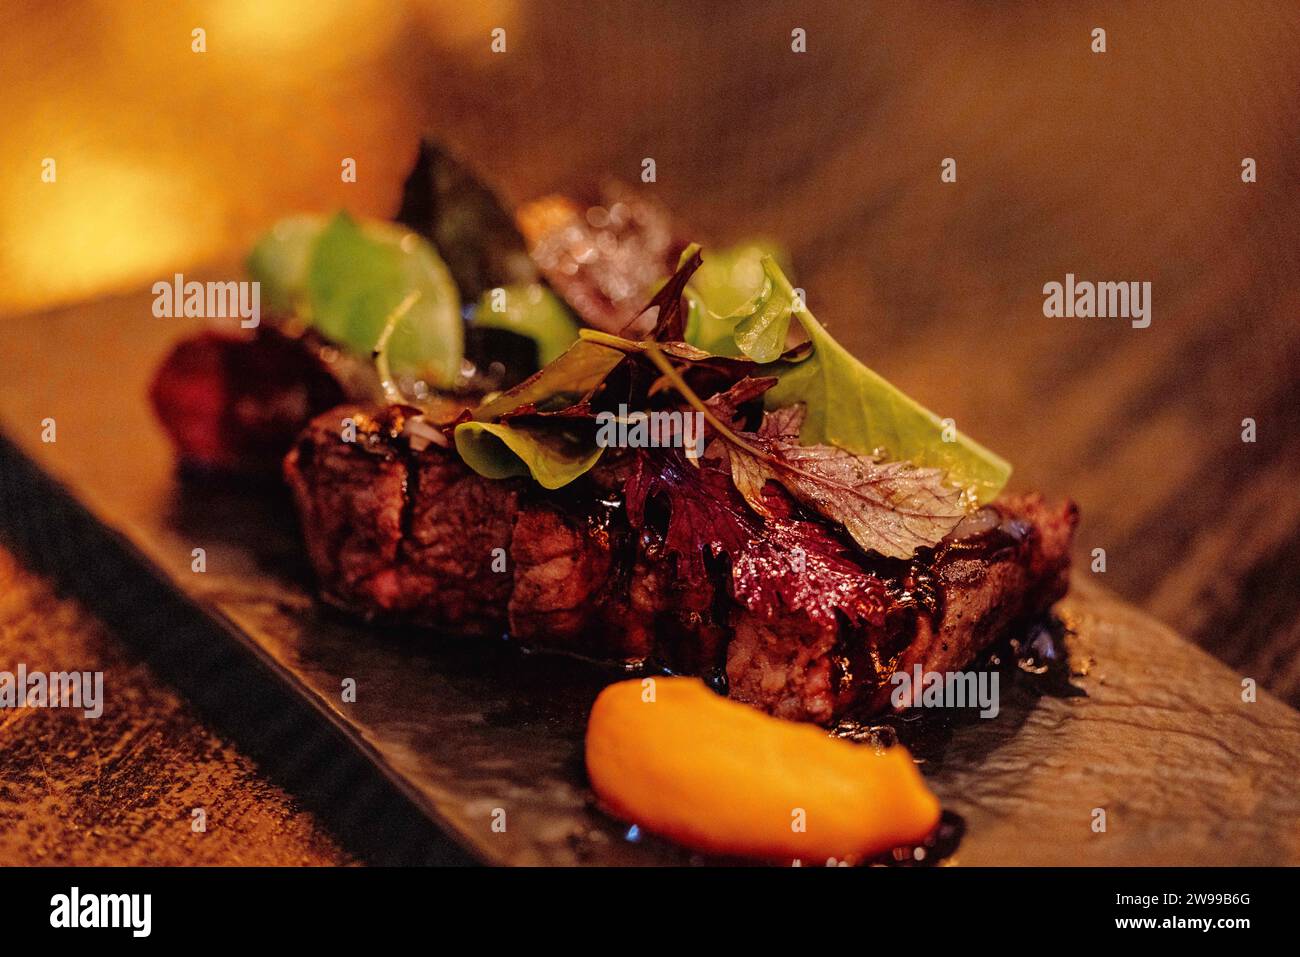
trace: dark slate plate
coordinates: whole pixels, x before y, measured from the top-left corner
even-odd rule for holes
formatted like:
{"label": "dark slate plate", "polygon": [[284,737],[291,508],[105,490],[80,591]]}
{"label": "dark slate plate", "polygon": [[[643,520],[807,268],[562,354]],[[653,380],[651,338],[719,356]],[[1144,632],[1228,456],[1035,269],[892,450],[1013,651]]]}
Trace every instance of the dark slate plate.
{"label": "dark slate plate", "polygon": [[[401,797],[476,860],[513,864],[681,864],[699,859],[653,837],[627,841],[627,827],[600,813],[585,782],[581,746],[588,707],[610,672],[567,659],[524,655],[513,647],[415,631],[380,630],[353,623],[315,603],[286,497],[274,489],[218,488],[180,481],[144,398],[149,375],[172,341],[194,327],[186,321],[153,318],[148,295],[135,295],[0,322],[0,468],[0,528],[30,551],[61,555],[61,570],[83,587],[107,579],[108,551],[120,551],[139,575],[154,575],[211,624],[212,641],[231,643],[294,705],[331,730],[334,763],[364,762],[388,779]],[[1300,864],[1300,804],[1294,777],[1300,753],[1300,715],[1267,695],[1250,704],[1241,701],[1241,678],[1165,628],[1080,577],[1060,608],[1071,667],[1034,679],[1007,665],[1001,715],[951,726],[897,721],[946,808],[963,817],[966,833],[952,861],[967,864]],[[268,705],[215,673],[204,679],[221,707],[264,724]],[[104,533],[94,552],[61,516],[70,507]],[[160,629],[155,654],[193,657],[197,647],[175,643]],[[339,690],[347,677],[357,681],[357,702],[344,704]],[[191,572],[191,550],[206,549],[207,572]],[[41,421],[57,421],[57,442],[40,441]],[[1106,810],[1107,830],[1093,831],[1094,809]],[[496,808],[505,811],[505,831],[491,828]]]}

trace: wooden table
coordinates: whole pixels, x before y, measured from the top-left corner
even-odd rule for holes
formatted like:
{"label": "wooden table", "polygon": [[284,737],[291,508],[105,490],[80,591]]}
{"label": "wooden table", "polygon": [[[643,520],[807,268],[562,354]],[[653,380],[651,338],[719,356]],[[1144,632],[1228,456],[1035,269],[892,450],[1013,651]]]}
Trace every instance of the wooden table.
{"label": "wooden table", "polygon": [[[41,270],[39,294],[30,294],[40,256],[12,250],[59,248],[46,213],[97,236],[108,216],[139,255],[120,270],[110,243],[95,245],[105,287],[142,287],[175,269],[242,248],[278,214],[304,207],[391,211],[418,131],[429,128],[481,167],[511,201],[585,185],[606,174],[634,181],[646,156],[657,161],[653,191],[706,246],[763,233],[786,244],[813,312],[870,365],[1015,463],[1014,483],[1080,502],[1079,575],[1088,575],[1094,548],[1106,550],[1104,582],[1291,703],[1300,706],[1300,500],[1293,488],[1300,461],[1300,163],[1294,146],[1300,137],[1300,12],[1293,3],[1188,4],[1119,10],[1099,5],[871,4],[649,5],[503,4],[461,19],[437,2],[390,15],[346,57],[346,31],[326,30],[308,52],[273,32],[217,31],[206,62],[165,46],[162,33],[194,19],[187,8],[154,25],[126,15],[113,37],[132,53],[109,79],[116,98],[64,83],[51,93],[89,131],[59,152],[69,187],[92,174],[123,129],[133,138],[126,164],[155,186],[124,200],[108,180],[72,211],[32,198],[25,219],[5,218],[0,273],[8,309],[30,308],[90,292],[69,254],[70,293]],[[1081,279],[1152,282],[1153,320],[1144,330],[1122,320],[1045,318],[1042,287],[1070,273]],[[64,61],[44,28],[22,54],[31,76],[6,136],[30,162],[57,136],[37,121],[41,72],[83,62],[89,38],[73,32]],[[356,156],[363,179],[353,191],[337,177],[339,156]],[[156,232],[159,195],[175,245],[140,246]],[[142,62],[166,55],[166,83],[144,77]],[[507,53],[491,54],[487,31],[507,28]],[[1091,29],[1107,29],[1107,53],[1091,52]],[[807,53],[790,51],[793,28],[807,30]],[[955,158],[957,182],[940,182],[940,163]],[[1258,182],[1242,182],[1242,158],[1256,160]],[[1256,441],[1242,442],[1243,419],[1255,420]]]}
{"label": "wooden table", "polygon": [[99,720],[86,720],[76,710],[24,708],[0,713],[0,865],[313,865],[350,863],[351,858],[309,812],[266,776],[234,743],[209,729],[175,693],[78,603],[60,595],[50,583],[24,570],[9,551],[0,547],[0,659],[11,672],[19,661],[32,671],[78,670],[109,673],[114,705]]}

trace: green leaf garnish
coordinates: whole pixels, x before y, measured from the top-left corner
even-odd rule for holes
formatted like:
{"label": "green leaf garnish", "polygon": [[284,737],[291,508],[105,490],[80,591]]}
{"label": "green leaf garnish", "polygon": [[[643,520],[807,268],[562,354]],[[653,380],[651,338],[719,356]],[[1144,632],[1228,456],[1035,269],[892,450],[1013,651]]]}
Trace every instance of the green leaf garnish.
{"label": "green leaf garnish", "polygon": [[691,278],[691,288],[698,298],[717,315],[722,316],[737,312],[748,305],[764,289],[765,273],[762,263],[763,257],[770,257],[779,262],[785,261],[785,254],[773,244],[765,241],[750,241],[728,248],[710,251],[700,267]]}
{"label": "green leaf garnish", "polygon": [[708,309],[699,298],[695,297],[688,287],[686,295],[687,301],[687,317],[685,335],[685,341],[712,355],[731,358],[740,356],[741,352],[734,338],[735,320],[729,316],[720,316]]}
{"label": "green leaf garnish", "polygon": [[375,222],[362,227],[342,212],[326,226],[315,246],[307,278],[312,323],[330,338],[363,353],[373,348],[387,317],[412,290],[422,294],[393,335],[389,357],[395,368],[413,375],[428,376],[434,385],[451,386],[459,377],[463,352],[463,328],[458,294],[445,265],[425,240],[399,227]]}
{"label": "green leaf garnish", "polygon": [[[887,459],[946,470],[948,482],[967,491],[981,504],[992,500],[1005,485],[1012,471],[1009,463],[959,431],[952,442],[942,439],[945,428],[941,419],[868,368],[840,346],[804,305],[797,314],[814,347],[811,355],[799,362],[780,362],[764,373],[778,376],[778,384],[764,395],[765,408],[775,409],[801,402],[808,406],[799,441],[806,445],[829,444],[859,455],[872,455],[879,449]],[[774,262],[770,265],[777,284],[793,299],[793,289]]]}
{"label": "green leaf garnish", "polygon": [[376,370],[381,382],[381,388],[387,401],[391,404],[407,404],[407,400],[391,371],[389,355],[389,345],[392,336],[398,325],[421,296],[420,290],[412,290],[386,319],[383,329],[374,347],[373,354]]}
{"label": "green leaf garnish", "polygon": [[507,423],[491,421],[520,411],[542,413],[534,418],[543,418],[549,413],[582,406],[627,355],[618,345],[629,341],[610,335],[608,343],[585,338],[593,330],[581,330],[585,335],[530,378],[475,408],[472,421],[460,423],[454,430],[455,445],[462,459],[479,474],[492,479],[528,475],[548,490],[563,487],[592,469],[605,449],[596,444],[594,434],[579,434],[567,423],[554,419],[540,422],[516,417]]}
{"label": "green leaf garnish", "polygon": [[742,353],[760,363],[769,363],[779,358],[784,353],[791,319],[796,303],[788,282],[778,282],[779,269],[770,257],[764,257],[763,264],[765,282],[763,290],[754,302],[751,310],[739,317],[732,333],[736,343]]}
{"label": "green leaf garnish", "polygon": [[[522,384],[483,403],[455,432],[457,449],[470,466],[489,478],[529,474],[546,488],[559,488],[592,468],[602,450],[550,415],[565,411],[589,414],[588,401],[605,379],[626,358],[644,356],[663,371],[664,354],[685,362],[711,362],[718,356],[743,362],[738,374],[752,361],[778,381],[763,397],[769,411],[803,403],[807,413],[797,440],[790,438],[783,459],[769,451],[761,461],[809,460],[799,446],[826,446],[811,467],[780,466],[780,472],[812,501],[815,496],[833,517],[857,528],[872,549],[901,554],[918,541],[928,541],[950,516],[938,477],[980,503],[993,499],[1009,479],[1010,464],[956,430],[946,442],[944,422],[859,362],[814,319],[772,256],[760,258],[761,284],[742,306],[725,317],[713,313],[692,283],[685,290],[691,308],[685,341],[634,340],[589,329],[578,330],[579,339]],[[809,340],[800,358],[785,350],[791,319],[797,316]],[[903,523],[885,535],[879,513],[891,502]],[[870,471],[868,492],[850,494],[846,489]],[[694,245],[683,254],[684,266],[699,253]],[[861,463],[841,456],[834,449],[865,458]]]}
{"label": "green leaf garnish", "polygon": [[594,435],[579,435],[562,422],[496,422],[492,420],[526,409],[543,413],[567,408],[584,401],[626,357],[624,351],[581,338],[529,379],[485,402],[473,411],[473,420],[457,424],[453,434],[458,454],[473,470],[490,479],[530,475],[547,490],[563,487],[591,469],[605,450],[596,444]]}
{"label": "green leaf garnish", "polygon": [[325,224],[324,217],[317,215],[297,215],[280,220],[256,243],[246,264],[253,279],[261,283],[261,301],[269,308],[277,312],[288,314],[302,311],[306,306],[307,279],[312,252]]}
{"label": "green leaf garnish", "polygon": [[527,404],[545,411],[547,407],[570,405],[584,397],[602,383],[606,377],[626,356],[621,350],[582,337],[558,357],[522,383],[487,401],[474,410],[473,417],[476,421],[488,421],[515,411]]}
{"label": "green leaf garnish", "polygon": [[744,355],[761,362],[774,361],[783,351],[790,320],[790,306],[783,289],[776,284],[766,263],[777,259],[774,247],[763,243],[750,243],[708,255],[692,277],[686,293],[688,304],[686,341],[716,355],[734,357]]}
{"label": "green leaf garnish", "polygon": [[470,421],[458,424],[453,432],[456,448],[463,461],[479,474],[490,479],[530,476],[544,488],[552,490],[565,486],[591,469],[605,450],[589,438],[584,439],[550,426],[515,426],[510,424]]}
{"label": "green leaf garnish", "polygon": [[387,318],[414,291],[420,295],[393,335],[388,354],[395,370],[443,387],[457,383],[463,356],[463,331],[458,294],[446,267],[428,242],[402,227],[379,221],[357,222],[343,212],[334,217],[300,216],[280,222],[255,247],[247,264],[273,308],[294,313],[330,339],[358,355],[369,355],[384,329]]}
{"label": "green leaf garnish", "polygon": [[545,366],[565,351],[578,337],[578,325],[565,305],[546,287],[539,284],[522,284],[505,286],[487,290],[481,298],[474,315],[474,323],[481,327],[501,329],[530,338],[537,344],[539,364]]}

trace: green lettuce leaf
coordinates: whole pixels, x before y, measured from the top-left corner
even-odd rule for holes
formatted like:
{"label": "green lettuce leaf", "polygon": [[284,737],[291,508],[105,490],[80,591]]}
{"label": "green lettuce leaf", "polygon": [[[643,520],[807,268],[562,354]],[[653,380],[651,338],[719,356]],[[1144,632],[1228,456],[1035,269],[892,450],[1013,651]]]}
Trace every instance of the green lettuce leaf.
{"label": "green lettuce leaf", "polygon": [[358,222],[342,212],[333,217],[299,216],[280,222],[256,245],[248,261],[249,271],[274,309],[290,311],[341,346],[358,355],[370,355],[392,310],[414,291],[420,295],[393,336],[389,355],[396,371],[443,387],[455,384],[460,373],[464,345],[459,296],[446,267],[428,242],[398,225],[379,221]]}
{"label": "green lettuce leaf", "polygon": [[480,327],[500,329],[530,338],[537,344],[539,364],[544,366],[560,356],[578,337],[579,326],[564,304],[545,286],[538,284],[508,285],[487,290],[481,298],[474,315],[474,323]]}
{"label": "green lettuce leaf", "polygon": [[247,265],[252,278],[261,283],[261,299],[266,306],[277,312],[287,314],[302,313],[306,308],[306,289],[311,255],[325,224],[324,217],[317,215],[297,215],[278,221],[267,234],[258,241],[250,254]]}
{"label": "green lettuce leaf", "polygon": [[[566,410],[577,411],[580,418],[589,414],[584,404],[610,373],[627,357],[622,350],[585,339],[580,339],[527,380],[478,406],[471,421],[458,424],[453,432],[457,451],[468,466],[487,478],[503,478],[529,475],[546,489],[562,488],[592,468],[604,450],[596,444],[594,434],[579,434],[562,418]],[[525,412],[526,418],[506,423],[492,420]],[[553,414],[551,421],[534,421]]]}
{"label": "green lettuce leaf", "polygon": [[733,332],[734,340],[742,353],[760,363],[771,363],[784,353],[791,320],[795,309],[794,295],[788,282],[778,282],[779,270],[771,258],[764,258],[763,263],[765,279],[764,288],[747,313],[738,316]]}
{"label": "green lettuce leaf", "polygon": [[517,426],[511,424],[470,421],[458,424],[453,432],[456,448],[462,460],[479,474],[490,479],[530,476],[544,488],[554,490],[569,484],[594,466],[604,450],[593,441],[547,425]]}
{"label": "green lettuce leaf", "polygon": [[489,421],[527,406],[532,406],[542,411],[574,404],[596,389],[616,366],[624,360],[625,353],[615,348],[584,338],[579,339],[557,358],[523,382],[480,405],[473,413],[475,421]]}
{"label": "green lettuce leaf", "polygon": [[760,362],[771,362],[781,355],[790,323],[790,306],[783,289],[775,282],[767,261],[775,262],[779,255],[770,244],[754,242],[709,254],[692,277],[686,295],[688,310],[686,341],[712,354],[727,357],[746,356]]}
{"label": "green lettuce leaf", "polygon": [[691,287],[697,297],[717,315],[723,316],[743,310],[762,291],[766,278],[762,260],[767,256],[781,263],[786,261],[786,255],[774,244],[761,239],[718,250],[711,250],[691,279]]}
{"label": "green lettuce leaf", "polygon": [[[944,441],[942,420],[857,360],[828,333],[805,306],[797,314],[814,347],[803,361],[778,363],[763,371],[778,377],[777,385],[763,395],[766,409],[777,409],[803,401],[808,410],[799,438],[804,445],[830,444],[858,455],[871,456],[879,450],[887,460],[910,462],[917,466],[944,469],[948,482],[970,493],[979,503],[988,503],[1005,485],[1012,471],[1009,463],[962,433],[956,433],[955,441]],[[776,283],[793,299],[789,282],[774,263],[770,264]]]}

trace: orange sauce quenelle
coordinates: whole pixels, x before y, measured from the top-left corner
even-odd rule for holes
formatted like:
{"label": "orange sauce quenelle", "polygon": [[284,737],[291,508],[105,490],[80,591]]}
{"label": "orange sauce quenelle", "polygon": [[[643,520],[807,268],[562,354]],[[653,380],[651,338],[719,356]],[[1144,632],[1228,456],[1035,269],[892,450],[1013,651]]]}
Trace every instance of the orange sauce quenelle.
{"label": "orange sauce quenelle", "polygon": [[586,739],[586,762],[592,787],[610,813],[688,847],[709,853],[773,860],[864,860],[905,844],[919,843],[937,826],[942,809],[902,745],[879,749],[834,738],[816,726],[781,720],[716,694],[697,678],[662,677],[624,681],[605,688],[592,707]]}

